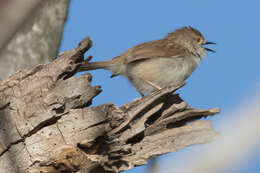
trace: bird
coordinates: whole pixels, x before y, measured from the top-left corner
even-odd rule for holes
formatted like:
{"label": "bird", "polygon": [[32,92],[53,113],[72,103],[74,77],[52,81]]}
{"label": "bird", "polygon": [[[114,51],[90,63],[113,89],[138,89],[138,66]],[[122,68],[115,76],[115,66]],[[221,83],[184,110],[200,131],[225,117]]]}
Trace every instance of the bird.
{"label": "bird", "polygon": [[120,75],[127,77],[131,83],[137,90],[141,96],[148,95],[155,91],[168,86],[177,86],[182,84],[192,73],[199,65],[200,63],[205,57],[207,51],[214,52],[216,51],[203,46],[211,44],[217,44],[214,42],[206,41],[205,37],[201,33],[200,31],[190,26],[185,26],[168,33],[164,38],[139,44],[127,50],[120,55],[115,57],[111,60],[95,62],[88,62],[86,61],[81,64],[78,71],[86,71],[100,69],[111,70],[113,73],[110,78]]}

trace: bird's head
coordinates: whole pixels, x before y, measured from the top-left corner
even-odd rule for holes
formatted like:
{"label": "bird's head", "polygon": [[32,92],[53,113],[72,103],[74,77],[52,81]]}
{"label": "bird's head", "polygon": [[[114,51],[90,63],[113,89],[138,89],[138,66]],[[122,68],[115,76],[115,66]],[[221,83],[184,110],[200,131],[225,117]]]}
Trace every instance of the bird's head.
{"label": "bird's head", "polygon": [[208,41],[207,42],[205,38],[201,33],[201,32],[196,29],[195,29],[192,27],[183,27],[179,29],[178,29],[173,32],[169,33],[165,38],[175,42],[176,44],[180,44],[187,47],[189,49],[195,49],[195,50],[203,48],[202,49],[202,50],[207,51],[215,52],[214,50],[204,47],[206,45],[212,44],[216,44],[216,43]]}

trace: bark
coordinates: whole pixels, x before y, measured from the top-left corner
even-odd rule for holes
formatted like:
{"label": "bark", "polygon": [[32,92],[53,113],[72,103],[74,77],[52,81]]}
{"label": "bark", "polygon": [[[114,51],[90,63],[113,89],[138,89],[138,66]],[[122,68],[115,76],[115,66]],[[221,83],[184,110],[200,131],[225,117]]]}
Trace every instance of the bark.
{"label": "bark", "polygon": [[39,65],[30,70],[19,71],[0,85],[0,128],[0,172],[58,173],[63,172],[82,172],[89,173],[118,172],[131,169],[136,166],[146,164],[147,160],[159,155],[175,151],[190,145],[206,143],[215,139],[219,135],[213,129],[209,120],[199,120],[200,118],[214,115],[219,112],[219,108],[207,109],[198,109],[192,108],[177,95],[172,93],[179,88],[173,87],[167,87],[150,95],[119,106],[109,103],[93,107],[89,107],[93,98],[101,92],[101,86],[91,86],[91,75],[87,74],[77,77],[73,77],[84,58],[84,54],[91,46],[90,38],[85,38],[76,49],[61,53],[58,59],[46,65]]}
{"label": "bark", "polygon": [[[24,0],[20,1],[14,0],[6,0],[0,3],[0,21],[1,25],[0,38],[0,81],[7,79],[10,75],[23,68],[31,68],[36,64],[49,62],[49,61],[57,56],[58,51],[68,10],[70,0],[46,0],[42,1],[38,0]],[[4,44],[9,41],[7,45],[3,48]]]}

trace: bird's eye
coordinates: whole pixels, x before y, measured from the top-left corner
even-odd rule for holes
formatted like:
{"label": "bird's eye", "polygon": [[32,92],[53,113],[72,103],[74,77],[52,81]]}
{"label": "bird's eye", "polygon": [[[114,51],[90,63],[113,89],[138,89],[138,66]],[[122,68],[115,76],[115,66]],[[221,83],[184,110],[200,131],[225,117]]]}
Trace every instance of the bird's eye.
{"label": "bird's eye", "polygon": [[197,39],[198,43],[201,43],[201,38],[199,38]]}

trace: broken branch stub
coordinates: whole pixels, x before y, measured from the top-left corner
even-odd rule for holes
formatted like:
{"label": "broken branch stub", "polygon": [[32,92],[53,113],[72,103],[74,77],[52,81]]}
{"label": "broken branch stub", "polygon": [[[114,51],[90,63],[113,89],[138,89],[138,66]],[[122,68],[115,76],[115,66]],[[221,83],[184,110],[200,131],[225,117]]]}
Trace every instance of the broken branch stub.
{"label": "broken branch stub", "polygon": [[91,74],[85,74],[79,77],[73,77],[81,63],[84,62],[84,53],[92,46],[91,39],[85,38],[76,49],[61,53],[59,58],[49,64],[37,66],[31,70],[24,70],[16,73],[0,85],[0,102],[0,172],[30,172],[56,173],[63,172],[118,172],[131,169],[136,166],[146,164],[147,160],[153,157],[178,150],[187,146],[209,142],[215,139],[218,135],[213,129],[208,120],[198,120],[203,117],[219,113],[218,108],[204,110],[192,108],[177,95],[172,92],[179,88],[173,87],[167,87],[150,95],[120,106],[116,106],[110,103],[88,108],[93,98],[101,92],[101,88],[97,86],[91,87]]}

